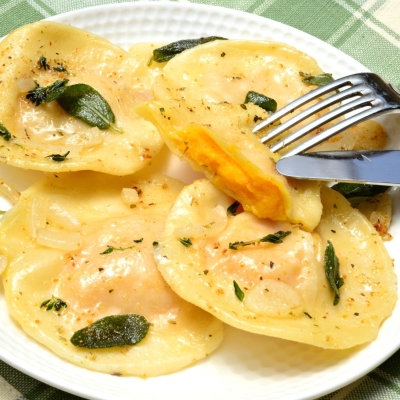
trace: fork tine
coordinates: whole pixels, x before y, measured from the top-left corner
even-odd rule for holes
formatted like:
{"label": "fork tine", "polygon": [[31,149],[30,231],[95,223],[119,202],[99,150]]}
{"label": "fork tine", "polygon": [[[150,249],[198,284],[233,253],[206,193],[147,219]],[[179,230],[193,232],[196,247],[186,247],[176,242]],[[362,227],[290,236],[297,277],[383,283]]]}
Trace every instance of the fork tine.
{"label": "fork tine", "polygon": [[319,102],[311,106],[305,110],[294,116],[271,131],[265,136],[260,139],[263,144],[274,138],[295,125],[311,116],[316,114],[321,111],[335,104],[339,103],[344,100],[354,97],[364,95],[371,92],[370,88],[369,88],[364,85],[360,90],[360,86],[354,86],[337,93],[337,94],[330,96]]}
{"label": "fork tine", "polygon": [[364,83],[363,79],[357,74],[341,78],[319,87],[311,91],[305,95],[295,100],[274,113],[265,120],[257,124],[253,129],[254,133],[275,122],[311,101],[326,94],[344,87],[347,86],[356,86]]}
{"label": "fork tine", "polygon": [[[370,95],[366,95],[359,98],[344,104],[337,108],[327,113],[311,122],[280,141],[270,148],[271,151],[274,152],[278,151],[304,136],[316,129],[329,122],[352,111],[368,106],[373,108],[372,103],[379,101],[374,97]],[[315,137],[322,138],[321,134],[319,134]],[[356,117],[361,114],[362,113],[357,113]],[[319,138],[318,143],[322,140]]]}
{"label": "fork tine", "polygon": [[[283,155],[282,158],[298,154],[310,149],[337,134],[356,124],[364,121],[371,118],[378,116],[382,114],[382,107],[374,107],[374,106],[343,120],[331,127],[325,130],[312,138],[305,141]],[[276,152],[272,146],[271,151]]]}

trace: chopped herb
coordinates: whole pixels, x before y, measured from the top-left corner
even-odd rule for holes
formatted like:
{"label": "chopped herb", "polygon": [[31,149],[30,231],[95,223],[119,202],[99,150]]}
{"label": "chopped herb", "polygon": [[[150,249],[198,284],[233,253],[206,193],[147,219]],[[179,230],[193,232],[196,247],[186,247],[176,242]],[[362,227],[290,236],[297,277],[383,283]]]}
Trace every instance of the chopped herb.
{"label": "chopped herb", "polygon": [[344,284],[344,280],[339,275],[339,268],[340,264],[338,259],[335,253],[334,247],[330,241],[328,241],[327,246],[325,250],[324,260],[325,272],[329,283],[333,291],[335,296],[334,298],[333,305],[337,305],[339,303],[340,297],[339,291],[340,287]]}
{"label": "chopped herb", "polygon": [[216,36],[212,36],[208,37],[203,37],[199,39],[189,39],[173,42],[162,47],[158,48],[153,51],[153,56],[152,60],[159,62],[165,62],[171,59],[176,55],[183,51],[205,43],[216,40],[228,40],[224,38]]}
{"label": "chopped herb", "polygon": [[278,231],[277,233],[271,234],[268,235],[259,239],[257,239],[245,242],[241,241],[236,242],[232,243],[229,243],[229,249],[236,250],[240,247],[251,245],[256,243],[267,242],[275,244],[279,244],[282,243],[284,238],[291,234],[291,231]]}
{"label": "chopped herb", "polygon": [[309,313],[305,312],[304,313],[308,318],[312,319],[312,317]]}
{"label": "chopped herb", "polygon": [[244,102],[245,104],[250,102],[262,108],[268,112],[271,113],[275,112],[277,108],[277,103],[275,100],[264,95],[253,91],[249,91],[246,96]]}
{"label": "chopped herb", "polygon": [[107,244],[107,249],[100,253],[100,255],[103,255],[112,253],[114,251],[122,251],[134,248],[135,247],[136,247],[135,245],[126,247],[115,247],[108,245]]}
{"label": "chopped herb", "polygon": [[159,245],[159,242],[155,241],[151,244],[155,247]]}
{"label": "chopped herb", "polygon": [[8,129],[1,124],[0,125],[0,136],[1,136],[7,141],[11,140],[11,133],[7,130]]}
{"label": "chopped herb", "polygon": [[72,344],[78,347],[91,348],[108,348],[118,346],[134,345],[141,341],[147,334],[151,324],[142,316],[134,314],[127,314],[125,315],[114,315],[105,317],[96,321],[92,324],[74,333],[70,340]]}
{"label": "chopped herb", "polygon": [[59,89],[63,87],[68,83],[68,79],[64,79],[62,80],[58,80],[54,82],[54,83],[50,85],[45,87],[41,87],[36,83],[36,88],[32,90],[27,93],[26,98],[37,106],[38,106],[44,102],[49,102],[55,99],[53,94],[57,94]]}
{"label": "chopped herb", "polygon": [[314,76],[308,75],[310,74],[301,73],[299,74],[304,77],[303,78],[302,82],[309,85],[315,85],[320,86],[324,85],[333,81],[333,79],[332,74],[328,73],[324,73]]}
{"label": "chopped herb", "polygon": [[134,243],[139,243],[143,242],[143,238],[134,240],[133,239]]}
{"label": "chopped herb", "polygon": [[235,216],[237,213],[238,209],[240,205],[241,204],[237,201],[236,201],[230,205],[227,209],[227,215],[230,216]]}
{"label": "chopped herb", "polygon": [[332,186],[332,189],[340,193],[350,202],[353,207],[355,207],[361,203],[379,194],[386,192],[390,188],[387,186],[367,184],[362,184],[352,183],[340,182]]}
{"label": "chopped herb", "polygon": [[39,69],[44,69],[45,71],[50,68],[49,64],[47,63],[47,59],[43,56],[42,55],[39,59],[38,63],[39,67]]}
{"label": "chopped herb", "polygon": [[236,297],[241,301],[243,302],[245,295],[244,293],[239,286],[235,280],[234,279],[233,283]]}
{"label": "chopped herb", "polygon": [[52,154],[44,157],[46,158],[50,158],[54,161],[59,162],[65,161],[70,152],[71,151],[67,151],[64,155],[56,154]]}
{"label": "chopped herb", "polygon": [[244,109],[245,110],[247,110],[247,108],[245,104],[240,104],[240,107]]}
{"label": "chopped herb", "polygon": [[60,66],[56,67],[53,67],[53,70],[59,72],[67,72],[67,70],[61,62]]}
{"label": "chopped herb", "polygon": [[192,242],[190,238],[180,238],[179,241],[186,247],[190,247],[192,244]]}
{"label": "chopped herb", "polygon": [[46,307],[46,311],[49,311],[54,308],[56,311],[60,311],[62,307],[67,308],[67,303],[64,301],[52,295],[51,299],[46,300],[41,303],[40,308]]}

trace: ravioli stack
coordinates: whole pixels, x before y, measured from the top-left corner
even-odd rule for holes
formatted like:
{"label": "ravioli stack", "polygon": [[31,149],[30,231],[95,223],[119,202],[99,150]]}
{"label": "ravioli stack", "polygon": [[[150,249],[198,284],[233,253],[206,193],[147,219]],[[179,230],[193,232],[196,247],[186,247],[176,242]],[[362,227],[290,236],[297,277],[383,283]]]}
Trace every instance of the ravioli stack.
{"label": "ravioli stack", "polygon": [[[223,323],[254,333],[296,341],[326,348],[342,349],[373,341],[383,321],[391,314],[396,300],[396,278],[390,257],[371,223],[339,194],[319,183],[288,179],[276,173],[275,162],[281,157],[267,149],[251,131],[255,123],[269,114],[265,109],[244,99],[250,90],[274,98],[279,108],[313,88],[303,83],[304,75],[316,75],[322,72],[313,59],[292,47],[280,43],[218,40],[187,49],[167,62],[157,63],[150,55],[159,44],[136,44],[127,52],[92,34],[60,24],[41,22],[15,30],[1,44],[3,100],[0,104],[0,159],[10,165],[47,172],[45,179],[23,192],[16,205],[3,218],[0,228],[0,252],[9,260],[3,278],[7,303],[12,316],[28,334],[63,358],[86,368],[118,375],[153,376],[173,372],[211,354],[222,341]],[[327,143],[324,148],[383,147],[386,134],[379,124],[371,122]],[[193,170],[200,171],[205,177],[187,185],[163,173],[172,153],[188,163]],[[109,322],[130,316],[141,323],[139,331],[124,334]],[[361,144],[358,131],[367,132]]]}
{"label": "ravioli stack", "polygon": [[[158,68],[149,69],[142,56],[150,46],[135,46],[129,53],[101,38],[75,28],[54,23],[40,22],[16,30],[1,43],[2,71],[1,87],[4,95],[0,107],[3,133],[0,160],[14,166],[45,171],[48,177],[25,191],[18,202],[4,217],[1,227],[1,253],[8,258],[8,266],[2,277],[10,313],[29,335],[63,358],[83,367],[115,375],[134,375],[144,377],[171,373],[207,356],[218,347],[222,339],[222,322],[175,294],[158,272],[153,256],[153,248],[164,225],[166,216],[183,185],[180,181],[149,170],[136,172],[154,163],[154,157],[162,149],[163,141],[155,127],[134,112],[133,105],[153,98],[151,85]],[[68,81],[65,87],[84,84],[93,88],[106,100],[114,114],[114,119],[107,129],[91,126],[81,118],[71,115],[56,101],[47,101],[57,82]],[[75,334],[96,323],[126,316],[143,316],[148,333],[132,347],[130,330],[126,342],[109,347],[109,336],[118,336],[120,331],[128,328],[124,325],[114,328],[112,334],[96,333],[94,341],[87,347],[70,342]],[[44,90],[43,101],[38,105],[26,97],[39,89]],[[96,339],[98,334],[105,336],[105,344]]]}
{"label": "ravioli stack", "polygon": [[[279,43],[218,40],[205,44],[184,52],[169,61],[153,85],[156,100],[139,105],[135,110],[145,118],[154,123],[171,151],[190,164],[193,169],[203,172],[208,179],[194,182],[183,190],[168,216],[163,236],[155,252],[157,264],[165,279],[180,296],[206,310],[232,326],[251,332],[292,340],[325,348],[342,349],[373,341],[382,323],[391,313],[395,304],[397,281],[391,260],[380,237],[369,221],[342,196],[321,183],[289,179],[279,175],[274,167],[279,155],[270,152],[251,131],[255,123],[268,115],[268,111],[247,101],[249,91],[275,99],[278,109],[316,87],[305,83],[305,77],[324,75],[314,60],[293,47]],[[321,145],[319,150],[342,149],[381,148],[385,145],[386,134],[378,122],[368,121]],[[221,221],[220,209],[229,210],[237,202],[243,210]],[[180,245],[184,237],[186,246]]]}

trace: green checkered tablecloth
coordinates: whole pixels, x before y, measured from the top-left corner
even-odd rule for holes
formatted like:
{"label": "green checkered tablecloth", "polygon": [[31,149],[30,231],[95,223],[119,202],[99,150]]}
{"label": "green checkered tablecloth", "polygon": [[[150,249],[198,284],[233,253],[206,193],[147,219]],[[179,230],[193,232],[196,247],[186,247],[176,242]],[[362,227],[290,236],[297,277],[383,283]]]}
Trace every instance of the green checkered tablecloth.
{"label": "green checkered tablecloth", "polygon": [[[180,1],[221,6],[257,14],[289,25],[317,37],[341,50],[363,64],[369,69],[381,75],[400,88],[400,0],[222,0],[182,0]],[[0,36],[21,25],[65,12],[91,6],[113,3],[113,0],[0,0]],[[324,397],[323,400],[332,399],[400,399],[400,350],[375,370],[347,387]],[[0,361],[0,400],[70,400],[79,398],[46,385],[29,377]],[[120,3],[129,1],[119,0]]]}

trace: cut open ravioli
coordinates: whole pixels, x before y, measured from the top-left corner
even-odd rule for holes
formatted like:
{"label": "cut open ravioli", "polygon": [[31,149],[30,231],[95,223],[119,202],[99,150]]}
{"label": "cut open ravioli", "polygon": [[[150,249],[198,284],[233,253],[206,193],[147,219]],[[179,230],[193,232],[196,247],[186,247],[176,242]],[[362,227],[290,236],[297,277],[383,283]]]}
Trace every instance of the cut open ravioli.
{"label": "cut open ravioli", "polygon": [[322,210],[320,198],[320,184],[315,181],[305,181],[288,179],[278,173],[274,163],[280,158],[262,144],[252,132],[254,120],[268,115],[263,109],[251,103],[247,104],[245,108],[234,104],[218,104],[199,101],[177,100],[144,103],[135,108],[137,112],[156,126],[170,150],[182,159],[187,161],[194,170],[201,171],[216,186],[240,202],[245,209],[260,217],[283,221],[289,221],[302,224],[305,229],[312,230],[319,222]]}
{"label": "cut open ravioli", "polygon": [[[90,172],[80,172],[58,175],[35,185],[23,193],[18,204],[4,216],[1,226],[1,252],[10,260],[3,277],[6,298],[10,313],[28,334],[60,356],[78,365],[94,370],[121,375],[153,376],[173,372],[209,355],[222,341],[222,323],[210,314],[185,301],[172,291],[157,269],[153,256],[153,249],[164,226],[165,217],[182,186],[181,182],[162,175],[127,176],[122,178]],[[98,349],[76,347],[69,342],[73,333],[106,316],[133,314],[144,316],[151,325],[146,337],[137,344]],[[55,298],[65,301],[67,308],[47,310],[40,306],[44,301]]]}
{"label": "cut open ravioli", "polygon": [[[133,106],[139,102],[152,99],[151,83],[153,76],[143,64],[143,60],[102,38],[74,27],[52,22],[37,22],[20,28],[9,34],[0,44],[0,71],[2,78],[0,84],[2,95],[0,102],[0,122],[3,127],[1,131],[0,161],[27,169],[63,172],[82,170],[93,170],[118,175],[130,174],[148,165],[164,144],[155,128],[133,112]],[[115,117],[116,130],[111,128],[105,129],[91,126],[66,112],[56,101],[43,102],[39,105],[26,98],[27,93],[38,85],[42,88],[51,87],[56,81],[68,80],[66,86],[85,84],[96,90],[108,103]],[[62,162],[56,161],[51,155],[68,155]],[[3,134],[6,128],[10,135]]]}
{"label": "cut open ravioli", "polygon": [[[169,284],[179,295],[235,327],[255,333],[297,341],[325,348],[342,349],[368,342],[375,338],[383,320],[391,314],[396,300],[396,278],[391,260],[381,240],[370,223],[339,194],[326,187],[321,191],[324,208],[322,219],[315,232],[310,233],[293,224],[257,218],[249,212],[243,212],[229,218],[226,211],[233,201],[206,180],[199,180],[184,189],[179,196],[168,217],[163,237],[155,251],[158,267]],[[334,306],[334,293],[325,275],[324,254],[328,241],[332,243],[340,262],[340,275],[345,283],[340,289],[340,301]],[[282,237],[281,243],[263,242],[258,240],[269,235]],[[235,242],[243,242],[235,247]]]}
{"label": "cut open ravioli", "polygon": [[[164,67],[161,74],[154,82],[154,95],[157,100],[176,99],[194,100],[218,103],[225,102],[238,105],[244,103],[248,92],[253,91],[275,100],[279,109],[312,90],[317,86],[304,83],[304,78],[330,72],[321,70],[316,61],[305,53],[287,44],[268,41],[234,40],[217,40],[185,51],[171,59]],[[380,124],[374,121],[365,121],[330,139],[315,149],[322,150],[348,149],[359,148],[383,148],[386,142],[386,132]],[[259,132],[260,136],[264,136],[271,127]],[[317,134],[322,131],[323,127],[313,131],[312,135]],[[292,117],[296,113],[292,113],[288,116],[284,117],[282,121]],[[273,143],[283,138],[279,137],[269,143]],[[298,123],[299,127],[310,120]],[[319,117],[324,111],[314,114]]]}

